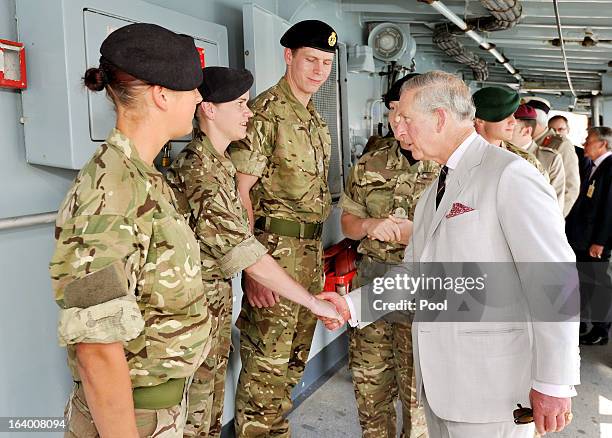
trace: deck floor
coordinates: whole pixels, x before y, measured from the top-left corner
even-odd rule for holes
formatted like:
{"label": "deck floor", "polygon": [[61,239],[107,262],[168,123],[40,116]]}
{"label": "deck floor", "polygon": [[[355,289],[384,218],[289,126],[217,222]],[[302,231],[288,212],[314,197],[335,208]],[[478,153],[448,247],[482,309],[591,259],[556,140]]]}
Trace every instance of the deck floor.
{"label": "deck floor", "polygon": [[[582,384],[577,387],[578,396],[573,399],[574,421],[563,433],[546,435],[557,438],[612,438],[612,344],[605,346],[581,347],[582,364],[581,369]],[[292,438],[337,438],[342,437],[357,438],[361,436],[356,407],[349,371],[345,365],[292,412],[289,417],[292,425]]]}

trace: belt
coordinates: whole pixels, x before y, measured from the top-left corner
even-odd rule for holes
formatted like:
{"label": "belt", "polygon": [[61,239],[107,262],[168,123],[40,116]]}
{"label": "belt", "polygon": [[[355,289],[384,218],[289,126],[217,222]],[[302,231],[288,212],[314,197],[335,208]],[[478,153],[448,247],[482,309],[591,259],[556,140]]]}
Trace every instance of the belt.
{"label": "belt", "polygon": [[184,377],[179,379],[171,379],[164,383],[155,386],[147,387],[141,387],[133,388],[133,393],[134,407],[137,409],[147,409],[152,410],[169,408],[180,404],[183,398],[184,391],[186,380]]}
{"label": "belt", "polygon": [[319,239],[322,233],[323,225],[322,223],[302,223],[283,219],[267,217],[260,217],[255,220],[255,227],[263,231],[283,236],[300,238],[303,239]]}

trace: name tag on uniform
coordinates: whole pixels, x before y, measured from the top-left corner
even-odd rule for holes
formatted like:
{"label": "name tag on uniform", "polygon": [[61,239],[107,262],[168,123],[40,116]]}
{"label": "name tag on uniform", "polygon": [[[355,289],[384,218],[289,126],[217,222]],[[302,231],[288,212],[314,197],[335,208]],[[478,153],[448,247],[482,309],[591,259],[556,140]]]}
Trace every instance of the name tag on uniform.
{"label": "name tag on uniform", "polygon": [[595,186],[593,182],[591,185],[589,185],[586,196],[589,198],[592,198],[594,192]]}

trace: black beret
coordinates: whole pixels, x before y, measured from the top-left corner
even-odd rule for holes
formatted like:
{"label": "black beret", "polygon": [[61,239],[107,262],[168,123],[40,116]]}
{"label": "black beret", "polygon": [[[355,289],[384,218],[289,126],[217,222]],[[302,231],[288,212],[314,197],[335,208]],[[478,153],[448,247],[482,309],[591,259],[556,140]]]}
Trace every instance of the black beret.
{"label": "black beret", "polygon": [[305,20],[295,24],[286,31],[280,40],[280,44],[286,48],[295,49],[303,47],[308,47],[317,49],[328,52],[335,52],[337,45],[337,35],[333,28],[324,22],[317,20]]}
{"label": "black beret", "polygon": [[476,91],[473,95],[473,99],[476,109],[475,117],[490,122],[498,122],[504,120],[516,111],[520,103],[520,98],[518,93],[510,88],[492,87],[486,87]]}
{"label": "black beret", "polygon": [[203,82],[198,89],[204,101],[214,103],[230,102],[241,96],[251,88],[254,80],[250,71],[245,69],[238,69],[216,66],[203,68]]}
{"label": "black beret", "polygon": [[194,90],[202,83],[202,71],[197,50],[192,37],[175,33],[158,25],[147,23],[135,23],[120,28],[112,32],[103,42],[100,48],[100,52],[103,58],[125,72],[143,81],[178,91]]}
{"label": "black beret", "polygon": [[409,73],[409,74],[395,81],[387,92],[384,97],[384,103],[388,110],[390,107],[390,101],[400,101],[401,88],[404,83],[412,78],[420,75],[420,73]]}

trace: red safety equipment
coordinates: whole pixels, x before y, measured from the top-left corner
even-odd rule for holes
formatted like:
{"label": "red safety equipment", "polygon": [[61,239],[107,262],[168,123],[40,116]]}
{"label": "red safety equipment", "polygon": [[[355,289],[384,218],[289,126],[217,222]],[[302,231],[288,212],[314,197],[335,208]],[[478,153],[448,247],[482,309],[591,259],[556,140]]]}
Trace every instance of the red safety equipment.
{"label": "red safety equipment", "polygon": [[23,89],[27,87],[25,52],[24,44],[12,41],[0,39],[0,87]]}
{"label": "red safety equipment", "polygon": [[357,251],[358,241],[345,239],[340,242],[326,249],[323,256],[325,277],[325,283],[324,290],[337,292],[342,295],[350,291],[352,280],[356,273]]}

